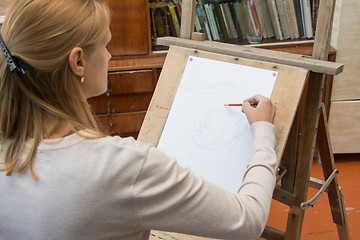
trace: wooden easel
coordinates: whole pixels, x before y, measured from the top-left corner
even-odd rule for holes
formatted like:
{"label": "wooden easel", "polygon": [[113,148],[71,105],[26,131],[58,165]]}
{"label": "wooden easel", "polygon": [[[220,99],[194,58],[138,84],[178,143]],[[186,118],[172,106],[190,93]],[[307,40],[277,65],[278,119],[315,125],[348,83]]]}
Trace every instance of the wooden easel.
{"label": "wooden easel", "polygon": [[[281,185],[277,185],[272,198],[290,206],[287,224],[285,232],[267,226],[261,236],[266,239],[300,239],[306,204],[308,190],[309,186],[318,188],[326,186],[334,223],[337,225],[339,239],[350,239],[343,197],[337,182],[335,165],[330,143],[325,110],[320,103],[322,92],[324,74],[339,74],[344,67],[340,64],[326,62],[328,52],[335,1],[331,0],[321,0],[319,10],[316,34],[312,58],[291,54],[214,42],[188,40],[192,39],[203,39],[203,36],[193,32],[195,8],[195,0],[183,0],[182,13],[183,11],[181,39],[169,37],[158,39],[158,43],[164,45],[175,45],[193,49],[192,54],[198,54],[205,57],[209,56],[230,62],[243,61],[247,65],[241,58],[245,58],[253,66],[268,68],[279,67],[279,72],[290,69],[294,66],[310,70],[308,81],[308,88],[305,99],[305,109],[303,113],[297,104],[294,109],[297,114],[293,113],[294,119],[278,122],[274,124],[280,124],[289,134],[280,145],[278,153],[281,179]],[[156,106],[157,98],[150,105],[149,110],[139,135],[139,139],[156,145],[161,133],[161,128],[165,122],[166,112]],[[314,149],[316,138],[318,145],[326,184],[310,178],[311,168],[313,160]],[[156,232],[152,232],[151,239],[179,239],[183,240],[198,239],[205,239],[181,234],[173,234],[161,233],[160,237]],[[171,86],[170,96],[174,98],[178,86]],[[281,104],[282,99],[276,99],[276,93],[272,100]],[[166,61],[175,61],[168,58],[173,56],[170,51]],[[304,72],[298,71],[298,76],[303,77]],[[153,95],[159,95],[156,91],[163,91],[158,88]],[[296,70],[288,70],[293,74]],[[174,74],[182,75],[181,71]],[[301,86],[299,92],[294,94],[301,94]],[[185,52],[190,50],[180,49]],[[301,119],[303,124],[300,129]],[[284,114],[287,111],[281,110]]]}

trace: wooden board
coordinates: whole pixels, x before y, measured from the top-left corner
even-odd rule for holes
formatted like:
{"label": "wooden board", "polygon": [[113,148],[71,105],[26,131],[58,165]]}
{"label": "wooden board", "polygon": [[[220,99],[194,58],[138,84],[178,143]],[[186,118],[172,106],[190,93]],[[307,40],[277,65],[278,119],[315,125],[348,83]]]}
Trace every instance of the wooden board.
{"label": "wooden board", "polygon": [[329,122],[329,128],[331,140],[332,148],[334,153],[360,153],[360,134],[359,136],[360,130],[360,101],[340,101],[338,102],[332,102],[330,111]]}
{"label": "wooden board", "polygon": [[[274,51],[270,50],[251,47],[251,45],[245,46],[214,41],[195,41],[187,39],[183,39],[174,37],[163,37],[157,39],[157,44],[167,46],[177,46],[184,47],[216,53],[225,54],[239,57],[261,61],[266,61],[279,64],[284,64],[289,66],[293,66],[301,68],[305,68],[313,72],[334,75],[341,73],[343,71],[344,65],[340,63],[331,62],[320,60],[307,56],[285,52]],[[314,42],[314,51],[316,46]],[[318,47],[322,49],[322,45]]]}
{"label": "wooden board", "polygon": [[[156,88],[139,134],[138,140],[145,142],[152,143],[155,147],[157,145],[170,110],[189,56],[194,56],[254,67],[278,71],[278,76],[271,97],[272,101],[277,105],[277,110],[274,123],[279,129],[277,148],[278,165],[279,164],[295,114],[303,88],[306,79],[309,71],[306,69],[267,62],[247,59],[221,54],[213,53],[181,47],[171,46]],[[197,239],[192,236],[159,232],[153,231],[150,239]]]}

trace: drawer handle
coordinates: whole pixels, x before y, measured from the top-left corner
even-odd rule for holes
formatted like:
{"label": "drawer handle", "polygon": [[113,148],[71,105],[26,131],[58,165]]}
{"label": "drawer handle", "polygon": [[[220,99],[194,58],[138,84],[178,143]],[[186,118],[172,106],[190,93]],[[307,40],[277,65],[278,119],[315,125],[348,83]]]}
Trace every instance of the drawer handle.
{"label": "drawer handle", "polygon": [[114,120],[110,120],[109,122],[109,126],[112,127],[114,126]]}
{"label": "drawer handle", "polygon": [[109,82],[110,81],[107,81],[107,85],[106,96],[110,96]]}
{"label": "drawer handle", "polygon": [[111,108],[110,110],[111,102],[109,99],[107,102],[107,114],[110,115],[111,113]]}

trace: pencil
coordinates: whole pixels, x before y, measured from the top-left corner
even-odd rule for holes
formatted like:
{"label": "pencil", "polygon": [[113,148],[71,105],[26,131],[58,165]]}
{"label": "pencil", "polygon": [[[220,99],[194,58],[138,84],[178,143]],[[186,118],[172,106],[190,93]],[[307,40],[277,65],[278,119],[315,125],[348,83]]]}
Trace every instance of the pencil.
{"label": "pencil", "polygon": [[[224,104],[224,106],[241,106],[244,104]],[[250,103],[251,106],[255,106],[258,104],[254,103]]]}

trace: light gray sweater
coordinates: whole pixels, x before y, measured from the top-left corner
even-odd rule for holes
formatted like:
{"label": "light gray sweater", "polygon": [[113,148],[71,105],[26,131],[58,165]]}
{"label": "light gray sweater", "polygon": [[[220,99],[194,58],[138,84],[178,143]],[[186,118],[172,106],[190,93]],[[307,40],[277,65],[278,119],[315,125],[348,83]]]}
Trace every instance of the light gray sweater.
{"label": "light gray sweater", "polygon": [[276,127],[266,122],[257,122],[252,125],[254,137],[254,145],[249,165],[244,178],[243,184],[238,194],[231,193],[204,181],[201,177],[195,176],[191,170],[180,167],[174,159],[169,157],[150,145],[136,141],[131,138],[109,137],[97,139],[89,139],[73,134],[62,139],[47,140],[41,143],[37,153],[34,168],[40,179],[35,181],[29,173],[21,175],[15,174],[7,178],[4,172],[0,172],[0,239],[33,240],[66,239],[106,239],[137,240],[148,239],[150,229],[199,235],[206,237],[233,239],[253,239],[261,234],[268,217],[275,180],[274,167],[276,163],[276,155],[274,149]]}

